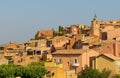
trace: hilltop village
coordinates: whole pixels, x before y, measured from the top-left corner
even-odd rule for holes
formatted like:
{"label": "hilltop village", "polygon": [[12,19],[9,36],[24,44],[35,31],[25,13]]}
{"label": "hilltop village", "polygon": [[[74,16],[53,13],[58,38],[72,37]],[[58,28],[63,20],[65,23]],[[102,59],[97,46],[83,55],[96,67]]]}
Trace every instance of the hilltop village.
{"label": "hilltop village", "polygon": [[44,65],[47,70],[49,75],[46,75],[46,78],[77,78],[77,75],[83,70],[86,65],[93,68],[97,69],[101,71],[105,68],[110,70],[112,75],[116,74],[120,74],[120,20],[118,20],[104,21],[99,19],[95,16],[91,22],[91,26],[89,26],[81,24],[67,26],[65,27],[59,26],[58,31],[54,30],[55,29],[47,30],[40,30],[35,34],[35,38],[29,40],[28,42],[24,43],[10,42],[6,45],[0,46],[0,65],[5,64],[13,64],[17,65],[26,66],[31,63],[34,62],[40,62],[41,60],[45,62],[45,65]]}

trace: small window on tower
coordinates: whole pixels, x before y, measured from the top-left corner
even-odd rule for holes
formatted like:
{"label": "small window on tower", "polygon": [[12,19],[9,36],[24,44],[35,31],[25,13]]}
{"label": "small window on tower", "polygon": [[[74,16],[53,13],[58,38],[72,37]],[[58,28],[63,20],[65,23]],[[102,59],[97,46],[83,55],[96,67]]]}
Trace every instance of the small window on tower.
{"label": "small window on tower", "polygon": [[78,63],[78,60],[76,59],[75,58],[74,63]]}

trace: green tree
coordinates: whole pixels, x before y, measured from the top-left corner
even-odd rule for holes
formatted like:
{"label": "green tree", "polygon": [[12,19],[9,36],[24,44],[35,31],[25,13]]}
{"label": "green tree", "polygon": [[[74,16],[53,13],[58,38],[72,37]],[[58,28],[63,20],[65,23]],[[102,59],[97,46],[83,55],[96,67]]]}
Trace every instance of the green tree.
{"label": "green tree", "polygon": [[109,78],[109,76],[111,72],[110,70],[103,69],[103,71],[101,73],[99,70],[91,68],[87,66],[86,66],[84,70],[79,74],[78,78]]}
{"label": "green tree", "polygon": [[0,78],[14,78],[15,71],[16,65],[8,64],[10,65],[1,65],[0,68]]}
{"label": "green tree", "polygon": [[116,74],[111,77],[113,78],[120,78],[120,74]]}
{"label": "green tree", "polygon": [[43,62],[39,62],[41,63],[33,63],[25,67],[21,66],[14,65],[10,64],[6,65],[0,65],[0,78],[16,78],[14,77],[19,76],[23,78],[40,78],[44,76],[47,72],[47,71],[44,67]]}
{"label": "green tree", "polygon": [[65,36],[66,34],[66,32],[62,32],[62,35]]}
{"label": "green tree", "polygon": [[45,67],[39,66],[28,66],[26,72],[26,74],[27,78],[40,78],[45,75],[46,71],[44,68]]}
{"label": "green tree", "polygon": [[103,69],[101,73],[101,78],[108,78],[110,75],[111,71],[106,69]]}
{"label": "green tree", "polygon": [[59,26],[58,31],[61,32],[62,32],[62,31],[64,27],[63,26]]}
{"label": "green tree", "polygon": [[25,78],[40,78],[46,74],[47,72],[48,71],[44,68],[43,63],[39,63],[41,62],[37,63],[34,62],[32,63],[31,64],[27,66],[26,71],[25,75],[26,73]]}
{"label": "green tree", "polygon": [[35,38],[34,36],[35,40],[39,40],[40,39],[39,35],[39,31],[35,34]]}
{"label": "green tree", "polygon": [[55,28],[50,29],[53,30],[53,37],[57,36],[57,32],[53,29]]}
{"label": "green tree", "polygon": [[93,69],[89,67],[86,67],[85,70],[84,70],[79,74],[78,78],[101,78],[101,75],[100,77],[101,73],[96,69]]}
{"label": "green tree", "polygon": [[25,75],[25,71],[26,73],[25,68],[26,67],[20,66],[16,66],[15,68],[15,72],[14,76],[17,77],[15,76],[19,76],[23,78]]}
{"label": "green tree", "polygon": [[59,26],[58,30],[60,35],[61,36],[65,36],[66,34],[66,32],[62,30],[65,28],[63,26]]}

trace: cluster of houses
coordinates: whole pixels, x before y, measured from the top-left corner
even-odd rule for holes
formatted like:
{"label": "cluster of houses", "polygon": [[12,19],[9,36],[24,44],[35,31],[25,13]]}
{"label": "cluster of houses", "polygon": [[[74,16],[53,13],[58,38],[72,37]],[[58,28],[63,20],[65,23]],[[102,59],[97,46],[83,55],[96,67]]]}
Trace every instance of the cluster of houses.
{"label": "cluster of houses", "polygon": [[[48,72],[45,77],[46,78],[77,78],[77,75],[84,69],[86,65],[90,67],[95,68],[101,71],[105,68],[111,71],[111,75],[118,74],[120,74],[120,20],[107,21],[107,22],[100,20],[95,16],[91,23],[91,26],[83,25],[79,24],[77,25],[73,25],[66,27],[64,27],[61,32],[60,32],[54,33],[56,31],[52,30],[41,30],[39,31],[37,37],[38,35],[39,39],[34,39],[27,41],[29,42],[23,43],[11,42],[5,45],[0,47],[0,64],[6,64],[11,63],[13,64],[26,66],[32,62],[40,62],[41,60],[45,61],[45,67],[48,71]],[[57,33],[61,33],[62,32],[65,32],[65,34],[61,35]],[[55,36],[53,35],[56,34]]]}

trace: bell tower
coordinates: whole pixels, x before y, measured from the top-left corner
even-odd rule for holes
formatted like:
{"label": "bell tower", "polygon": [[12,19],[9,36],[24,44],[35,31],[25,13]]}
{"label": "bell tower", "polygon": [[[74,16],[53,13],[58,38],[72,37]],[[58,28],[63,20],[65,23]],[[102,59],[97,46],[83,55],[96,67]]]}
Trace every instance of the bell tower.
{"label": "bell tower", "polygon": [[100,37],[100,22],[97,18],[96,13],[91,23],[92,29],[92,34],[97,36]]}

